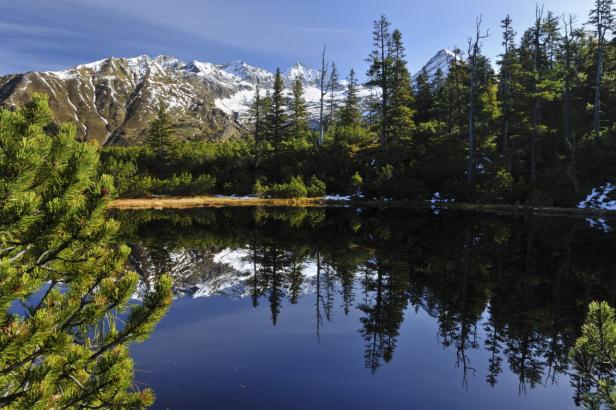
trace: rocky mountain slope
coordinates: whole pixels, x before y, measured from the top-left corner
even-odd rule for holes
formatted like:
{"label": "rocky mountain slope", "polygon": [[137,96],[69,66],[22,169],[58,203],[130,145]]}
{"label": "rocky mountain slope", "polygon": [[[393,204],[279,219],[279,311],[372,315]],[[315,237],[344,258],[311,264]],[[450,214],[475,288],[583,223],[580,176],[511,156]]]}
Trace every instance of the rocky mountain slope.
{"label": "rocky mountain slope", "polygon": [[[223,65],[194,61],[187,63],[171,56],[160,56],[153,58],[146,55],[132,58],[109,58],[61,71],[33,72],[0,76],[0,105],[11,107],[21,105],[35,92],[42,92],[50,95],[50,103],[58,121],[70,121],[77,124],[79,138],[97,141],[101,144],[132,144],[141,142],[144,138],[147,126],[154,116],[160,100],[166,103],[172,115],[177,136],[184,139],[217,140],[236,137],[241,132],[257,87],[268,89],[273,85],[274,74],[263,69],[238,61]],[[305,88],[305,96],[312,119],[316,119],[318,115],[320,72],[298,63],[283,73],[287,93],[290,97],[292,84],[296,78],[301,78]],[[440,67],[446,72],[453,55],[449,50],[442,50],[424,67],[430,76]],[[334,93],[334,100],[339,102],[344,95],[343,82]],[[363,97],[369,97],[372,91],[362,86],[359,93]]]}

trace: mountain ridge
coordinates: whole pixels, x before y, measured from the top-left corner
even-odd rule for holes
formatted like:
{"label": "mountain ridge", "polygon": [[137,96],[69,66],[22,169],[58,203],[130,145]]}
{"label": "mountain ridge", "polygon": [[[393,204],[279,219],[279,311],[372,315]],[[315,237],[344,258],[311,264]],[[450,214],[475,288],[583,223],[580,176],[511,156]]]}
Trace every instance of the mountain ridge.
{"label": "mountain ridge", "polygon": [[[154,118],[160,101],[164,101],[169,109],[179,138],[187,140],[220,140],[237,137],[242,133],[257,86],[267,90],[273,86],[274,73],[239,60],[224,64],[217,64],[195,60],[187,63],[173,56],[161,55],[155,57],[141,55],[132,58],[109,57],[63,70],[20,73],[0,76],[0,105],[12,107],[24,104],[35,91],[50,95],[50,105],[60,122],[70,121],[77,124],[79,139],[94,140],[101,144],[135,144],[143,141],[149,122]],[[318,117],[320,71],[298,62],[283,72],[285,95],[290,97],[294,79],[301,78],[310,117],[313,123]],[[440,66],[445,72],[451,60],[450,52],[444,48],[424,67],[431,76]],[[333,92],[335,104],[344,98],[344,89],[340,87]],[[370,89],[360,85],[359,96],[366,99],[371,93]]]}

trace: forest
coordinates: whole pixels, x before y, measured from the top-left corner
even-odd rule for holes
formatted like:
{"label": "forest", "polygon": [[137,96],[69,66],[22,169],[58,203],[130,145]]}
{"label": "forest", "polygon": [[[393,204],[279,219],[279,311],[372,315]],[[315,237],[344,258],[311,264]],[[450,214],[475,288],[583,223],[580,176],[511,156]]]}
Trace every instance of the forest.
{"label": "forest", "polygon": [[[121,197],[140,197],[152,195],[256,195],[270,197],[301,197],[340,194],[371,198],[420,200],[432,198],[437,191],[445,198],[474,202],[573,207],[595,187],[608,183],[615,172],[615,108],[616,48],[612,2],[599,0],[586,20],[578,21],[574,16],[558,16],[537,6],[535,23],[518,35],[513,20],[507,15],[501,22],[502,51],[495,63],[482,53],[482,42],[490,33],[477,18],[475,34],[468,38],[465,50],[456,47],[447,75],[441,69],[432,76],[420,71],[414,81],[408,68],[403,36],[383,15],[373,23],[373,51],[367,59],[366,85],[375,90],[371,97],[362,99],[358,94],[358,76],[352,70],[343,84],[334,64],[329,64],[323,51],[320,116],[317,125],[309,121],[301,81],[296,80],[291,97],[286,95],[279,69],[272,90],[257,90],[249,122],[241,138],[219,142],[178,142],[174,137],[174,127],[163,101],[143,146],[105,147],[101,154],[103,172],[114,175]],[[336,104],[331,92],[344,84],[345,101]]]}

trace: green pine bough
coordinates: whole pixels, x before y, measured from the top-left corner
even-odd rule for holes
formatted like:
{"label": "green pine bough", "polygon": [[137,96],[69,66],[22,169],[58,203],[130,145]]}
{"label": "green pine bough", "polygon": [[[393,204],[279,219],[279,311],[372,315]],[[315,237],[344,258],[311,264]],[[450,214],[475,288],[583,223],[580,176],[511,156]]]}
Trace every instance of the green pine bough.
{"label": "green pine bough", "polygon": [[53,125],[47,97],[35,94],[30,102],[16,111],[0,110],[0,305],[0,407],[21,409],[82,408],[114,408],[138,409],[150,406],[155,398],[150,389],[139,390],[134,385],[134,371],[128,348],[129,344],[145,340],[165,313],[172,300],[171,279],[164,276],[140,304],[128,304],[138,282],[137,274],[126,271],[125,264],[130,249],[114,241],[120,224],[106,217],[106,205],[116,194],[111,177],[98,174],[99,150],[95,145],[76,142],[76,129],[72,124]]}
{"label": "green pine bough", "polygon": [[588,409],[616,409],[616,310],[606,302],[593,302],[590,306],[586,321],[582,328],[581,334],[570,353],[574,369],[573,380],[577,390],[577,400]]}

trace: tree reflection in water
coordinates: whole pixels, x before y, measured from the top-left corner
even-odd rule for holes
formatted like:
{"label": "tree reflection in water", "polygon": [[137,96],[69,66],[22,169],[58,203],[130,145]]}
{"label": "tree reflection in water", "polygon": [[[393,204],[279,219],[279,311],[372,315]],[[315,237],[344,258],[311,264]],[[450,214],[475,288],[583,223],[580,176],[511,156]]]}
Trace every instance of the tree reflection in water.
{"label": "tree reflection in water", "polygon": [[[348,314],[356,308],[361,314],[359,332],[364,341],[365,367],[372,372],[394,359],[400,331],[407,309],[423,309],[438,321],[438,343],[455,351],[455,364],[461,369],[462,383],[466,384],[479,367],[488,369],[485,381],[495,387],[506,366],[518,377],[520,394],[539,386],[553,383],[570,368],[568,353],[578,336],[589,302],[596,300],[616,301],[616,279],[614,263],[609,259],[616,249],[615,237],[589,228],[584,220],[464,214],[436,215],[404,209],[329,209],[240,209],[177,211],[121,212],[118,216],[129,229],[124,234],[135,250],[132,262],[149,289],[158,274],[175,261],[176,293],[189,295],[222,294],[237,297],[251,297],[255,306],[261,302],[269,303],[273,325],[283,313],[285,303],[295,304],[301,298],[314,298],[316,335],[336,313]],[[241,267],[215,262],[216,257],[227,248],[241,254]],[[472,363],[470,354],[480,348],[488,352],[488,363]],[[334,306],[334,293],[341,297],[341,306]]]}

